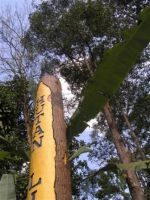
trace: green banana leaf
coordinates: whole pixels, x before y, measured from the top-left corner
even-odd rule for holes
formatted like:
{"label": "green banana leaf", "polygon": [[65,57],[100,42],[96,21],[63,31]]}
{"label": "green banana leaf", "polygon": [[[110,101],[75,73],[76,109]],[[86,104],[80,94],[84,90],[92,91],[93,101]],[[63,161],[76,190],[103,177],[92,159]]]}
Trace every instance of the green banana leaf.
{"label": "green banana leaf", "polygon": [[8,145],[9,145],[9,152],[4,151],[0,150],[0,160],[5,159],[15,160],[16,159],[11,156],[12,153],[18,157],[18,159],[24,159],[25,161],[29,161],[29,151],[22,149],[24,148],[18,147],[18,149],[17,150],[13,149],[15,148],[11,146],[12,141],[11,141],[9,137],[7,138],[6,138],[2,136],[0,136],[0,142],[5,144]]}
{"label": "green banana leaf", "polygon": [[117,174],[118,174],[118,169],[119,171],[122,170],[131,170],[136,171],[144,169],[150,169],[150,160],[144,160],[146,161],[141,161],[133,162],[125,164],[120,163],[118,164],[113,163],[109,163],[105,166],[96,171],[93,171],[90,175],[91,177],[96,175],[102,172],[107,171],[111,171]]}
{"label": "green banana leaf", "polygon": [[10,144],[10,141],[4,137],[2,136],[0,136],[0,140],[1,142],[6,144]]}
{"label": "green banana leaf", "polygon": [[16,156],[12,156],[11,154],[13,151],[12,149],[12,152],[11,152],[0,150],[0,160],[7,160],[11,161],[23,159],[26,161],[30,160],[29,159],[29,153],[28,152],[24,152],[23,150],[19,152],[16,153]]}
{"label": "green banana leaf", "polygon": [[143,161],[133,162],[126,164],[117,164],[117,167],[121,170],[137,170],[146,169],[150,169],[150,160],[147,160]]}
{"label": "green banana leaf", "polygon": [[74,153],[69,159],[71,161],[78,157],[79,156],[84,153],[90,152],[91,151],[90,148],[86,147],[87,146],[83,146],[81,147],[76,151]]}
{"label": "green banana leaf", "polygon": [[140,57],[141,53],[148,44],[150,40],[150,7],[144,9],[140,16],[141,23],[133,28],[125,32],[126,37],[125,41],[121,43],[116,45],[111,49],[107,53],[104,57],[103,61],[98,67],[93,76],[88,82],[85,88],[82,93],[82,100],[79,104],[79,106],[72,118],[68,126],[68,140],[82,132],[87,127],[87,122],[96,116],[102,109],[109,97],[113,95],[117,90],[124,79],[132,68],[138,58]]}
{"label": "green banana leaf", "polygon": [[11,174],[3,174],[0,182],[0,200],[16,200],[15,185],[14,176]]}
{"label": "green banana leaf", "polygon": [[10,159],[10,153],[6,151],[0,151],[0,160],[9,159]]}

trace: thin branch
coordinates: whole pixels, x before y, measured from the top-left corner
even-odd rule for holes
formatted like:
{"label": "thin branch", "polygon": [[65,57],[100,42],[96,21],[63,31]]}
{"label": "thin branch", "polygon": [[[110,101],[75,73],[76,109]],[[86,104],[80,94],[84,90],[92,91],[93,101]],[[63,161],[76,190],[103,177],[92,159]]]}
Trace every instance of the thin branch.
{"label": "thin branch", "polygon": [[4,25],[6,26],[13,32],[17,35],[17,37],[21,39],[21,36],[10,26],[3,20],[1,20]]}
{"label": "thin branch", "polygon": [[125,114],[123,114],[123,116],[128,127],[131,133],[131,136],[136,145],[138,151],[140,155],[142,160],[145,160],[146,158],[144,152],[142,150],[139,139],[138,138],[132,128],[127,115]]}

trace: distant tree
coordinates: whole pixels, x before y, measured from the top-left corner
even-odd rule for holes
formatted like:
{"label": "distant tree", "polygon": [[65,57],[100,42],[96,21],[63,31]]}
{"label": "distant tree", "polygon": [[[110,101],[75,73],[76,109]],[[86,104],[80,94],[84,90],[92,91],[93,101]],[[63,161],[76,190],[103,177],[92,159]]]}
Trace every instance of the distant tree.
{"label": "distant tree", "polygon": [[3,81],[8,79],[10,80],[15,79],[14,86],[18,93],[18,101],[22,102],[23,108],[23,115],[25,120],[25,124],[27,131],[28,142],[30,143],[30,135],[31,125],[30,110],[29,106],[31,102],[29,102],[30,95],[29,90],[33,95],[33,91],[36,86],[35,81],[39,76],[38,68],[37,63],[36,56],[34,52],[28,51],[22,45],[21,41],[24,36],[28,26],[27,18],[29,13],[29,9],[27,5],[22,13],[17,10],[13,11],[11,8],[7,8],[2,12],[0,22],[0,39],[1,43],[0,60],[0,72],[4,75],[1,77]]}
{"label": "distant tree", "polygon": [[23,41],[25,46],[30,49],[30,45],[31,46],[46,59],[53,63],[51,66],[57,66],[57,68],[70,84],[73,92],[77,92],[76,87],[83,87],[87,80],[93,73],[97,67],[97,63],[103,58],[104,51],[109,48],[115,43],[121,39],[120,34],[121,30],[126,24],[121,27],[119,25],[119,19],[115,15],[115,8],[105,4],[101,1],[88,1],[86,4],[85,1],[78,1],[72,2],[68,5],[61,7],[61,2],[57,8],[57,2],[53,4],[52,2],[48,1],[49,2],[44,2],[39,6],[35,12],[30,15],[30,28],[27,33]]}
{"label": "distant tree", "polygon": [[[27,163],[29,158],[28,157],[28,152],[29,150],[28,145],[26,141],[26,133],[25,122],[22,114],[23,106],[21,102],[22,101],[18,101],[18,96],[17,92],[14,87],[13,88],[15,80],[11,81],[9,81],[5,83],[1,83],[0,86],[1,91],[0,98],[0,151],[4,151],[9,153],[9,156],[4,159],[0,160],[1,169],[0,172],[0,177],[2,174],[9,173],[15,173],[17,182],[21,182],[20,186],[18,183],[16,184],[17,188],[17,199],[25,199],[26,193],[27,180],[28,180],[27,172],[28,165]],[[21,171],[23,170],[24,172]]]}
{"label": "distant tree", "polygon": [[0,150],[8,152],[9,154],[6,159],[0,160],[1,169],[0,176],[4,173],[15,173],[16,177],[16,191],[18,200],[24,200],[26,197],[26,190],[28,179],[28,170],[29,152],[29,148],[31,140],[30,135],[32,123],[33,115],[34,101],[36,85],[36,80],[38,80],[40,72],[39,73],[37,62],[37,58],[35,52],[28,52],[22,45],[21,41],[24,36],[28,26],[27,19],[30,11],[28,5],[24,6],[24,11],[19,11],[18,9],[14,10],[8,7],[4,10],[1,10],[0,17],[0,63],[1,81],[0,86],[1,90],[0,99],[0,140]]}

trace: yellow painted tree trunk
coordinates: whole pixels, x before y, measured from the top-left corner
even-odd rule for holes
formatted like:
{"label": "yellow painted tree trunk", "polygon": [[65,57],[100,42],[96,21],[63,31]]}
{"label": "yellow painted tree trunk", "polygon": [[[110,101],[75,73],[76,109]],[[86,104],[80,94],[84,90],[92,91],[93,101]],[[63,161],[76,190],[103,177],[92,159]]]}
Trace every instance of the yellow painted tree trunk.
{"label": "yellow painted tree trunk", "polygon": [[56,77],[47,75],[44,75],[39,84],[37,92],[36,105],[34,119],[32,134],[31,156],[30,165],[30,177],[27,196],[27,200],[71,200],[71,188],[70,173],[69,166],[67,160],[67,149],[66,130],[66,126],[64,120],[63,108],[62,101],[61,87],[60,83]]}

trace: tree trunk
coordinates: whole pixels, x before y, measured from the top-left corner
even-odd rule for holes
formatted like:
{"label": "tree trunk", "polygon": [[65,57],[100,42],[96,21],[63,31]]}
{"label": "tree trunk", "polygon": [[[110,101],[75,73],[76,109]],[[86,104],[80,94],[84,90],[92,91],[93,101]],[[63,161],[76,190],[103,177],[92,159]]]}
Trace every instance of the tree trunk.
{"label": "tree trunk", "polygon": [[46,74],[42,79],[38,87],[35,114],[33,127],[32,134],[32,147],[31,151],[30,172],[30,179],[29,183],[28,190],[27,200],[71,200],[71,187],[70,172],[67,157],[67,149],[66,130],[66,126],[64,120],[62,98],[61,91],[61,87],[60,83],[56,77],[50,76]]}
{"label": "tree trunk", "polygon": [[27,132],[27,137],[29,146],[31,146],[32,138],[31,132],[32,128],[32,123],[30,115],[30,112],[28,106],[29,105],[28,102],[29,104],[27,94],[24,94],[24,104],[23,113],[25,121],[25,125]]}
{"label": "tree trunk", "polygon": [[[120,134],[115,121],[113,115],[111,108],[108,102],[107,102],[103,109],[108,125],[111,131],[113,140],[119,157],[121,162],[124,163],[129,163],[132,161],[131,158],[131,151],[126,147],[122,138]],[[129,187],[130,192],[133,200],[145,200],[144,193],[141,187],[140,182],[135,171],[131,170],[126,170],[125,174],[126,176],[126,180]]]}

